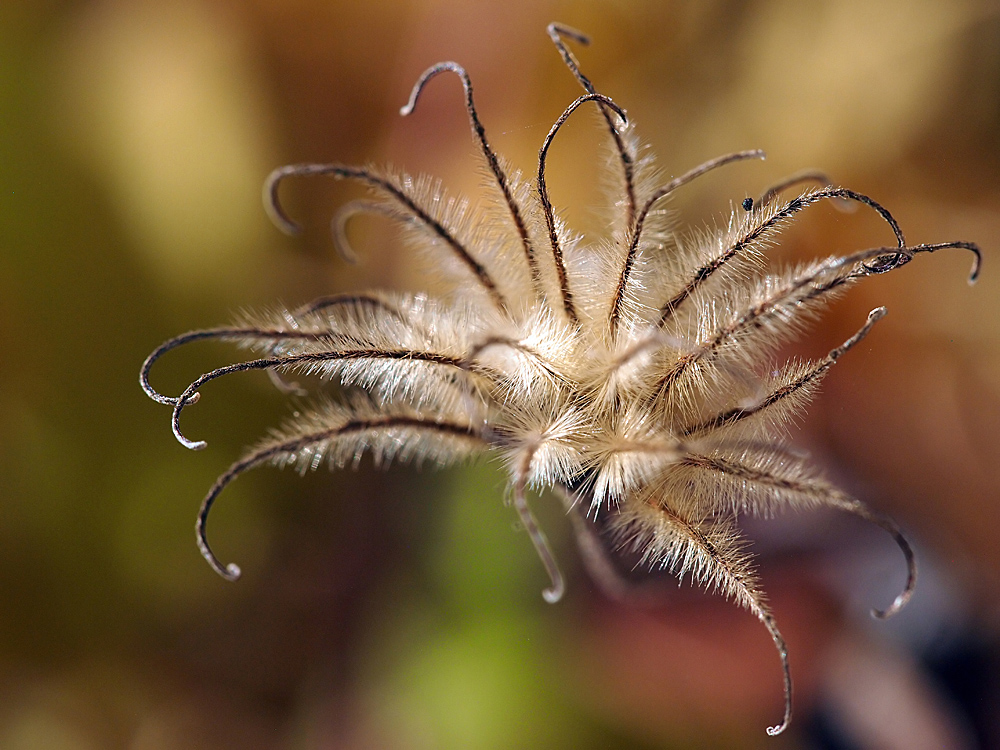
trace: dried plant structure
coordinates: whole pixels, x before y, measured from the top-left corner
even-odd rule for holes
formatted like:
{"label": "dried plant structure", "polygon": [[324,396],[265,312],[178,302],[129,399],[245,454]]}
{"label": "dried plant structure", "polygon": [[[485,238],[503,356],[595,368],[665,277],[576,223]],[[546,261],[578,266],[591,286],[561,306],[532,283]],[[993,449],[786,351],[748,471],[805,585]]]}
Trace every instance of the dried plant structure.
{"label": "dried plant structure", "polygon": [[[340,384],[344,399],[326,401],[272,433],[220,476],[205,497],[196,525],[199,549],[218,574],[235,581],[240,568],[217,560],[204,534],[210,508],[226,486],[246,470],[266,464],[309,470],[355,464],[368,452],[377,465],[394,460],[445,465],[485,451],[498,453],[508,474],[510,499],[552,582],[543,597],[553,603],[563,595],[564,578],[527,502],[527,490],[555,489],[573,516],[585,560],[601,579],[609,568],[589,520],[600,519],[606,542],[636,551],[646,563],[718,590],[752,612],[766,628],[779,652],[784,677],[785,717],[767,732],[781,733],[791,718],[791,682],[786,649],[735,523],[741,513],[768,515],[784,510],[831,507],[859,516],[887,530],[903,552],[908,572],[905,588],[879,618],[895,614],[912,595],[916,573],[913,552],[895,524],[828,483],[818,471],[785,447],[786,429],[839,358],[866,336],[886,310],[875,308],[854,335],[819,361],[770,362],[778,347],[798,334],[827,301],[856,282],[900,268],[920,254],[963,247],[976,255],[970,281],[978,275],[979,250],[966,242],[908,245],[891,213],[867,196],[829,184],[821,175],[801,172],[736,210],[723,230],[680,239],[661,205],[670,194],[706,172],[739,160],[764,158],[761,151],[737,152],[710,161],[667,181],[638,147],[622,109],[586,79],[565,42],[588,43],[580,33],[554,23],[547,29],[560,55],[585,92],[559,116],[541,146],[534,184],[504,164],[490,145],[474,104],[472,83],[462,66],[450,61],[433,66],[418,79],[402,115],[412,112],[427,82],[445,72],[459,77],[474,138],[487,169],[489,201],[477,208],[448,195],[437,181],[366,167],[310,163],[279,168],[267,180],[264,199],[276,224],[290,233],[299,230],[278,202],[279,185],[290,176],[319,175],[364,183],[372,197],[343,207],[332,222],[340,250],[351,257],[344,228],[352,214],[371,211],[390,218],[451,284],[448,296],[376,292],[327,296],[299,309],[248,317],[231,326],[191,332],[165,342],[146,359],[139,378],[148,396],[173,408],[173,434],[189,449],[206,446],[183,435],[179,418],[210,382],[228,374],[263,369],[284,389],[297,388],[281,378],[292,373],[317,375]],[[614,198],[617,217],[607,236],[597,240],[573,234],[557,216],[546,182],[546,157],[562,125],[583,105],[596,107],[609,133],[619,194]],[[772,272],[763,258],[783,227],[810,205],[831,201],[856,203],[878,213],[893,231],[895,243]],[[149,383],[150,368],[165,352],[205,338],[227,340],[256,352],[256,357],[202,374],[177,397],[162,396]],[[792,186],[804,191],[785,203],[778,196]]]}

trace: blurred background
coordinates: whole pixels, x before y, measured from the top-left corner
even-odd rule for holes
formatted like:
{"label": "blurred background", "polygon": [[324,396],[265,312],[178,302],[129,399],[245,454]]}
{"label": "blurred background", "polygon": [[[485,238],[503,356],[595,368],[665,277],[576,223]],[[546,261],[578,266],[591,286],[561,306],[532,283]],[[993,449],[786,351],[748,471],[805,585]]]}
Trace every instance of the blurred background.
{"label": "blurred background", "polygon": [[[531,2],[262,0],[4,0],[0,13],[0,749],[177,748],[1000,748],[1000,442],[1000,8],[993,2],[923,0]],[[912,242],[976,241],[985,251],[982,279],[968,287],[969,254],[950,250],[854,288],[789,354],[822,356],[856,330],[870,309],[885,303],[891,314],[833,371],[794,439],[837,483],[901,522],[918,550],[921,578],[912,604],[888,624],[870,620],[868,608],[887,605],[904,580],[903,562],[891,539],[848,518],[808,513],[747,524],[774,609],[788,642],[797,692],[793,726],[776,740],[763,732],[781,717],[781,678],[773,646],[759,622],[727,601],[664,578],[660,595],[637,606],[608,602],[580,570],[567,522],[553,497],[536,498],[537,511],[570,576],[569,595],[554,607],[542,602],[545,574],[501,498],[505,479],[494,463],[438,472],[401,467],[306,476],[271,470],[252,471],[228,490],[212,519],[216,551],[245,569],[236,585],[220,580],[199,557],[191,531],[201,496],[246,446],[296,408],[258,373],[234,377],[185,417],[189,434],[209,440],[206,452],[185,451],[169,433],[169,410],[146,399],[135,382],[142,358],[170,335],[227,322],[241,310],[303,303],[321,294],[373,287],[420,289],[429,282],[376,217],[351,224],[361,264],[349,267],[333,253],[327,220],[357,188],[306,179],[287,185],[288,209],[306,225],[304,236],[289,241],[268,224],[260,205],[260,184],[273,166],[298,161],[388,162],[441,177],[451,191],[480,195],[481,175],[456,79],[434,81],[412,118],[397,115],[419,73],[438,60],[459,60],[473,77],[481,117],[496,150],[530,173],[550,124],[580,92],[544,32],[554,19],[591,33],[593,47],[577,50],[584,72],[627,112],[669,176],[734,149],[764,148],[769,159],[727,167],[685,188],[672,204],[683,227],[723,224],[740,200],[807,166],[890,207]],[[595,235],[605,227],[608,199],[600,190],[605,131],[585,115],[570,121],[551,151],[550,192],[573,227]],[[772,255],[779,263],[885,244],[892,238],[875,216],[821,205],[804,213]],[[236,355],[224,345],[197,344],[171,354],[154,373],[154,385],[169,394]]]}

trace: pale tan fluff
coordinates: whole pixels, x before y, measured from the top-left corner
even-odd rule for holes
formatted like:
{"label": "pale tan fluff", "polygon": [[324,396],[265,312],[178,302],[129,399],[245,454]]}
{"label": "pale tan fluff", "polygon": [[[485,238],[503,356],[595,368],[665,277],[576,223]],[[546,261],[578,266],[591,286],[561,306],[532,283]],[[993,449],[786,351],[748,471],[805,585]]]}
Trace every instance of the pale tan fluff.
{"label": "pale tan fluff", "polygon": [[[340,249],[350,257],[344,227],[350,216],[364,210],[389,216],[451,286],[447,296],[378,292],[328,296],[302,308],[247,317],[233,326],[193,332],[164,343],[142,366],[141,385],[154,400],[173,406],[176,438],[194,450],[205,446],[182,436],[178,417],[208,382],[228,373],[266,369],[284,389],[296,388],[281,376],[305,372],[337,382],[348,396],[338,402],[327,400],[273,432],[219,478],[204,501],[197,525],[199,547],[213,568],[230,580],[239,577],[239,567],[220,564],[205,540],[206,516],[219,493],[243,471],[265,463],[306,469],[355,465],[366,452],[380,465],[395,460],[443,465],[490,450],[502,457],[514,506],[552,580],[544,598],[558,601],[565,585],[552,553],[526,502],[526,489],[554,488],[574,517],[585,558],[594,570],[610,571],[594,538],[636,551],[645,562],[720,590],[759,617],[780,652],[785,681],[786,715],[769,733],[782,732],[791,716],[791,685],[785,645],[768,608],[735,521],[741,512],[768,515],[790,508],[834,507],[873,521],[893,535],[907,559],[907,587],[880,617],[897,612],[911,595],[916,575],[912,551],[894,524],[837,489],[782,443],[785,432],[837,359],[864,337],[886,309],[877,307],[851,338],[820,361],[775,363],[772,355],[836,294],[862,278],[899,268],[920,253],[959,246],[977,252],[972,244],[908,245],[890,213],[868,197],[824,183],[782,203],[780,192],[818,179],[814,172],[794,176],[736,211],[724,229],[679,240],[662,208],[662,200],[689,181],[725,163],[764,156],[760,151],[738,152],[706,163],[675,179],[664,182],[647,157],[642,160],[621,108],[594,90],[563,41],[587,42],[579,33],[553,23],[548,34],[586,92],[563,113],[543,143],[533,184],[507,168],[491,149],[476,111],[470,79],[457,63],[440,63],[421,76],[402,114],[411,112],[425,84],[442,71],[457,75],[462,83],[474,137],[487,167],[490,200],[478,208],[448,195],[437,181],[366,167],[308,164],[276,169],[265,187],[266,203],[279,226],[297,231],[278,203],[278,184],[292,175],[321,175],[358,181],[370,187],[371,199],[345,205],[333,222]],[[608,126],[620,193],[612,198],[618,217],[605,238],[575,236],[561,222],[549,199],[545,170],[547,151],[563,122],[580,106],[597,108]],[[782,227],[807,207],[825,201],[858,203],[881,214],[896,236],[896,244],[772,272],[763,259]],[[148,383],[149,368],[163,353],[186,342],[209,338],[230,340],[256,352],[259,357],[206,373],[175,398],[159,395]]]}

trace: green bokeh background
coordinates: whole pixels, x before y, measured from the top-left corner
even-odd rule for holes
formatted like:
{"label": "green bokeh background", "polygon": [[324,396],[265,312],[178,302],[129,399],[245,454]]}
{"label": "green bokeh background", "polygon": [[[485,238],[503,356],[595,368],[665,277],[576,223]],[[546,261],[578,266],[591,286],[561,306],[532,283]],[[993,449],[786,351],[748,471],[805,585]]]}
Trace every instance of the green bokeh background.
{"label": "green bokeh background", "polygon": [[[958,744],[994,741],[906,650],[907,635],[930,606],[938,628],[922,644],[971,631],[998,664],[1000,328],[995,250],[1000,239],[1000,10],[989,2],[725,2],[378,2],[183,0],[5,0],[0,18],[0,748],[598,748],[818,746],[815,716],[824,713],[861,747],[880,731],[913,748],[873,706],[850,707],[850,689],[890,691],[872,674],[906,677],[890,711],[909,710]],[[192,528],[200,496],[243,448],[295,409],[258,372],[219,383],[186,417],[187,432],[210,441],[204,453],[186,452],[170,435],[168,411],[145,398],[136,381],[141,360],[160,342],[182,331],[227,322],[238,310],[299,304],[322,294],[369,287],[434,288],[382,222],[359,220],[351,232],[363,262],[349,267],[334,256],[326,229],[333,208],[358,193],[353,187],[308,181],[288,186],[289,207],[308,229],[291,241],[269,226],[260,207],[260,184],[273,166],[294,161],[389,162],[440,176],[453,191],[476,195],[482,180],[455,80],[435,82],[410,119],[397,114],[419,72],[436,61],[455,58],[473,75],[481,117],[497,150],[529,173],[550,123],[579,94],[543,31],[551,19],[582,28],[595,39],[580,61],[599,89],[626,107],[668,176],[733,149],[765,148],[768,162],[738,165],[690,186],[672,205],[689,227],[723,220],[732,205],[801,167],[818,167],[891,208],[912,241],[976,240],[986,253],[983,279],[972,291],[964,283],[968,259],[957,253],[927,258],[853,292],[792,351],[816,357],[847,338],[872,307],[887,303],[891,316],[837,368],[795,439],[844,486],[898,518],[915,538],[929,582],[916,620],[878,630],[863,619],[870,596],[850,595],[864,578],[861,549],[887,542],[824,516],[761,525],[764,581],[787,632],[800,696],[794,730],[774,741],[762,731],[780,715],[780,679],[767,635],[751,617],[707,596],[666,584],[666,608],[657,615],[606,602],[576,567],[568,526],[555,502],[537,499],[538,513],[571,573],[571,595],[554,608],[541,602],[544,574],[503,500],[504,477],[496,461],[439,472],[399,468],[297,477],[293,472],[253,471],[228,490],[212,521],[219,556],[241,563],[245,578],[233,586],[213,575],[195,549]],[[570,122],[551,152],[552,196],[574,227],[593,233],[603,228],[601,129],[582,116]],[[802,219],[773,256],[784,262],[880,244],[887,234],[875,218],[823,208]],[[223,345],[199,344],[170,354],[153,376],[167,394],[234,355]],[[876,669],[847,678],[835,668],[854,659]],[[899,562],[888,549],[887,580],[895,586]],[[973,714],[1000,713],[981,699]]]}

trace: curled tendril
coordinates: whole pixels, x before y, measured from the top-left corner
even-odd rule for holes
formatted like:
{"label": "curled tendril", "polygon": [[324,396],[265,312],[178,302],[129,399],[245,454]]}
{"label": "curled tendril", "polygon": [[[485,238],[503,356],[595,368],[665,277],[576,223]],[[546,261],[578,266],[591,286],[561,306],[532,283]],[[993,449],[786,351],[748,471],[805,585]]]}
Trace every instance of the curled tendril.
{"label": "curled tendril", "polygon": [[909,262],[916,253],[925,252],[931,253],[941,249],[966,249],[973,253],[974,257],[973,264],[968,279],[970,285],[975,284],[979,276],[982,259],[981,249],[975,243],[957,241],[933,244],[924,244],[898,248],[900,252],[888,253],[878,257],[873,263],[864,265],[864,270],[871,275],[877,275],[886,273],[902,266]]}
{"label": "curled tendril", "polygon": [[[625,186],[626,209],[625,224],[630,227],[634,220],[636,209],[634,156],[622,137],[620,128],[613,120],[610,109],[622,116],[617,109],[602,102],[601,113],[606,123],[621,164]],[[583,74],[575,57],[564,43],[562,38],[568,38],[583,46],[589,46],[590,38],[578,30],[559,23],[552,23],[546,28],[550,38],[560,54],[565,64],[587,93],[592,94],[598,93],[591,81]]]}
{"label": "curled tendril", "polygon": [[309,352],[278,357],[267,357],[225,366],[204,374],[190,384],[174,403],[172,419],[172,431],[178,441],[190,450],[201,450],[207,446],[206,441],[192,441],[185,437],[180,428],[180,417],[184,408],[198,400],[198,389],[209,382],[229,374],[257,370],[267,370],[273,368],[316,367],[325,362],[336,361],[375,359],[414,361],[446,366],[464,371],[462,359],[432,352],[406,349],[367,349],[358,349]]}
{"label": "curled tendril", "polygon": [[270,461],[292,461],[299,452],[352,433],[370,432],[399,427],[460,437],[477,442],[482,442],[482,438],[475,428],[465,424],[442,422],[426,422],[410,416],[388,416],[379,418],[352,420],[333,427],[301,435],[279,442],[263,446],[231,465],[229,469],[218,478],[204,498],[197,517],[195,529],[198,548],[205,559],[218,574],[229,581],[237,581],[241,574],[241,568],[233,563],[224,566],[213,551],[207,537],[207,522],[214,504],[223,491],[233,481],[247,471]]}
{"label": "curled tendril", "polygon": [[[769,232],[776,231],[779,225],[809,206],[824,200],[839,199],[854,201],[870,207],[878,213],[890,226],[897,241],[897,248],[904,248],[905,238],[898,224],[889,211],[868,196],[841,188],[833,188],[826,190],[820,190],[793,199],[758,226],[749,231],[721,254],[697,270],[690,281],[676,294],[661,307],[659,325],[663,326],[686,300],[715,273],[725,266],[743,250],[763,237]],[[904,262],[899,252],[892,255],[900,265]],[[648,202],[645,211],[652,205]]]}
{"label": "curled tendril", "polygon": [[533,279],[537,284],[539,277],[539,270],[527,227],[522,214],[522,210],[515,198],[509,180],[500,163],[496,153],[490,145],[474,104],[473,87],[469,76],[464,67],[455,62],[447,61],[432,66],[422,74],[413,88],[408,102],[400,110],[401,116],[408,116],[413,112],[424,86],[433,78],[443,72],[452,72],[461,79],[466,99],[466,107],[473,133],[479,143],[483,155],[501,193],[522,244]]}
{"label": "curled tendril", "polygon": [[283,181],[294,176],[327,176],[337,179],[354,179],[385,195],[395,202],[406,215],[411,216],[426,228],[434,237],[447,245],[474,276],[499,309],[506,309],[507,303],[488,271],[474,256],[466,246],[456,238],[452,232],[419,204],[406,188],[367,169],[332,163],[290,165],[273,170],[266,180],[263,189],[265,207],[270,217],[277,227],[288,234],[298,234],[302,227],[288,216],[281,204],[278,190]]}
{"label": "curled tendril", "polygon": [[[329,333],[294,330],[268,329],[249,327],[208,329],[189,332],[173,338],[156,348],[145,360],[140,371],[140,385],[147,396],[158,403],[175,406],[179,399],[162,395],[149,384],[149,374],[154,364],[166,353],[180,346],[197,341],[217,339],[218,340],[240,340],[255,339],[263,341],[306,340],[319,340],[329,336]],[[188,399],[188,403],[195,403],[198,399],[198,393]]]}
{"label": "curled tendril", "polygon": [[568,284],[567,274],[557,230],[554,210],[548,195],[545,173],[548,151],[555,136],[572,113],[583,104],[590,101],[599,102],[613,110],[625,124],[627,120],[625,112],[609,98],[599,94],[589,94],[580,97],[568,106],[552,126],[539,151],[537,185],[539,199],[546,221],[552,254],[557,270],[564,309],[571,323],[577,325],[579,320]]}
{"label": "curled tendril", "polygon": [[[814,182],[824,188],[835,188],[834,183],[826,173],[818,170],[807,169],[797,172],[770,186],[757,200],[757,205],[764,205],[776,199],[781,192],[793,187]],[[857,204],[846,198],[835,198],[831,201],[837,209],[846,213],[852,212],[857,208]],[[754,204],[753,200],[748,198],[744,203],[745,210],[750,210]]]}
{"label": "curled tendril", "polygon": [[358,255],[354,250],[347,236],[347,225],[353,217],[363,213],[379,214],[394,218],[398,217],[397,213],[385,205],[373,201],[357,200],[343,204],[334,214],[330,223],[331,232],[334,242],[334,246],[341,258],[346,262],[353,265],[358,263]]}
{"label": "curled tendril", "polygon": [[896,597],[891,605],[883,610],[872,608],[871,613],[873,618],[884,620],[896,615],[908,602],[912,596],[915,589],[917,577],[917,567],[916,558],[911,546],[897,525],[889,518],[864,508],[864,515],[859,511],[854,511],[870,522],[885,530],[892,538],[903,554],[907,568],[907,579],[903,589]]}
{"label": "curled tendril", "polygon": [[[171,406],[177,404],[178,398],[165,396],[154,389],[149,382],[149,375],[154,364],[169,351],[190,343],[208,340],[273,342],[272,352],[276,352],[276,346],[288,341],[322,341],[334,334],[334,330],[305,330],[298,328],[271,328],[246,326],[242,327],[223,327],[193,331],[172,338],[160,345],[144,360],[139,377],[140,385],[147,396],[158,403]],[[348,294],[326,295],[291,312],[290,323],[296,326],[298,321],[332,307],[351,306],[364,306],[395,318],[406,324],[411,325],[399,308],[379,295],[373,294]],[[283,382],[277,373],[271,370],[272,378],[278,388],[292,392],[302,391],[296,385]],[[197,392],[188,400],[189,404],[196,403],[200,396]]]}
{"label": "curled tendril", "polygon": [[518,476],[514,483],[513,492],[513,504],[521,522],[531,541],[550,579],[550,586],[543,590],[542,594],[545,601],[552,604],[561,600],[565,592],[565,580],[545,535],[539,526],[527,502],[526,495],[526,479],[534,453],[534,449],[528,449],[519,462]]}

